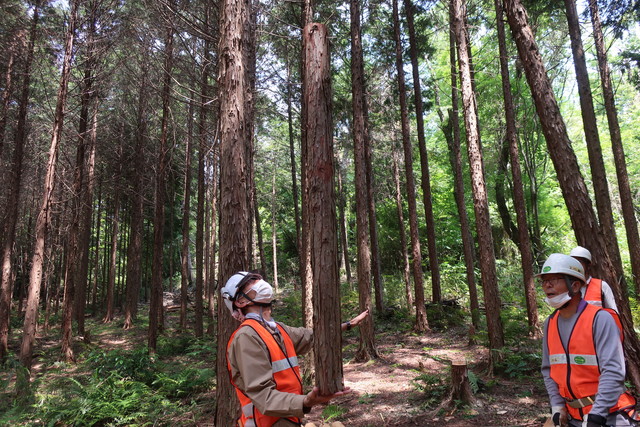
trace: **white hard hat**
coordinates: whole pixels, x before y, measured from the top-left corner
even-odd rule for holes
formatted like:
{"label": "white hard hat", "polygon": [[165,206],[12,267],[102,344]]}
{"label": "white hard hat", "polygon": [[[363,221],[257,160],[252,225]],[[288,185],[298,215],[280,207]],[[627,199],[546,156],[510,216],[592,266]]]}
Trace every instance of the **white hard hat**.
{"label": "white hard hat", "polygon": [[270,284],[263,280],[261,275],[244,271],[241,271],[236,273],[228,279],[225,285],[221,290],[221,295],[224,300],[225,304],[232,314],[234,310],[233,303],[236,299],[238,291],[242,289],[246,284],[253,281],[258,282],[253,285],[252,289],[256,291],[256,295],[252,300],[252,302],[264,305],[270,304],[273,298],[273,289]]}
{"label": "white hard hat", "polygon": [[577,258],[583,258],[587,260],[590,264],[592,262],[592,258],[591,254],[589,250],[583,247],[579,246],[578,246],[573,249],[572,250],[569,255],[572,257]]}
{"label": "white hard hat", "polygon": [[585,277],[584,270],[580,262],[571,256],[556,253],[550,255],[545,262],[540,273],[537,276],[548,274],[563,274],[571,276],[585,282]]}

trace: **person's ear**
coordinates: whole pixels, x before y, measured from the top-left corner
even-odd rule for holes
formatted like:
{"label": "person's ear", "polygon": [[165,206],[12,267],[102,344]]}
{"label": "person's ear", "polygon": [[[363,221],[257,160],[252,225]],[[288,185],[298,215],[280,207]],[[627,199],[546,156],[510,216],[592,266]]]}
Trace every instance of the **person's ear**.
{"label": "person's ear", "polygon": [[581,282],[576,280],[577,281],[572,282],[572,289],[574,293],[575,293],[579,292],[582,286],[582,284]]}

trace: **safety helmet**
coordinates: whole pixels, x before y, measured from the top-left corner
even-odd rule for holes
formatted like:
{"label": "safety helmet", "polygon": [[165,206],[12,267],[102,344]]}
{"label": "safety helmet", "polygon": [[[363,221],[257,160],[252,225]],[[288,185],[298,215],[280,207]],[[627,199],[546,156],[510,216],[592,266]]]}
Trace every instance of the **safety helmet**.
{"label": "safety helmet", "polygon": [[577,258],[581,258],[585,259],[590,263],[592,262],[592,258],[591,254],[589,250],[583,247],[579,246],[578,246],[571,250],[571,251],[569,255],[572,257]]}
{"label": "safety helmet", "polygon": [[540,273],[535,276],[541,276],[547,274],[564,274],[578,279],[585,283],[585,277],[584,270],[580,262],[571,256],[555,253],[549,256],[545,262]]}
{"label": "safety helmet", "polygon": [[221,295],[224,300],[225,304],[232,314],[235,309],[233,303],[238,296],[238,293],[243,289],[245,285],[254,281],[258,282],[251,288],[256,291],[256,295],[251,301],[260,305],[269,305],[273,298],[273,289],[270,284],[263,280],[261,275],[244,271],[240,271],[231,276],[227,281],[225,285],[221,290]]}

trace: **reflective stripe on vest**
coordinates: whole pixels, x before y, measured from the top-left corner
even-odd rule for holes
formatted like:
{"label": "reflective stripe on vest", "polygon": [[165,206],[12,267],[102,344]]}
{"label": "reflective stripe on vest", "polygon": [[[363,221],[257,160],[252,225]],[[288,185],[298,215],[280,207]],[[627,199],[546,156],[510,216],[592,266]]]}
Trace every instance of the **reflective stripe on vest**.
{"label": "reflective stripe on vest", "polygon": [[[558,312],[556,311],[549,320],[547,331],[547,342],[550,365],[550,376],[557,384],[560,395],[567,400],[579,399],[591,396],[597,395],[600,372],[597,362],[597,356],[595,344],[593,338],[593,325],[597,314],[602,308],[589,304],[585,304],[584,309],[580,312],[570,335],[567,348],[563,346],[558,327]],[[570,415],[574,418],[580,420],[591,411],[591,405],[580,408],[575,408],[565,405]],[[636,401],[632,396],[625,392],[620,397],[616,405],[609,409],[611,413]]]}
{"label": "reflective stripe on vest", "polygon": [[587,285],[584,297],[584,299],[587,303],[602,307],[603,306],[602,283],[601,279],[592,278]]}
{"label": "reflective stripe on vest", "polygon": [[[236,333],[243,327],[251,327],[263,341],[268,350],[272,368],[274,382],[278,391],[302,395],[302,386],[300,380],[299,363],[292,340],[282,326],[277,325],[284,346],[284,352],[270,331],[265,328],[261,323],[253,319],[246,319],[232,335],[227,346],[227,364],[230,377],[232,377],[231,366],[228,360],[228,351]],[[282,418],[264,415],[256,408],[250,399],[237,387],[232,378],[231,382],[234,386],[242,408],[242,414],[240,418],[241,425],[245,427],[269,427]],[[289,417],[288,419],[295,423],[301,423],[297,417]]]}

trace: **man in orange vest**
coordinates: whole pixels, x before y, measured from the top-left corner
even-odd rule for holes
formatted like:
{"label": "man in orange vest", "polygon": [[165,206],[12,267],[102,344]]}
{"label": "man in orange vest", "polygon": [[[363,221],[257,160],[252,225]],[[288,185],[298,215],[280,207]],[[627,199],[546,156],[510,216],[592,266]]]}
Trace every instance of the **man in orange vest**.
{"label": "man in orange vest", "polygon": [[[271,315],[272,310],[273,288],[258,274],[241,271],[233,275],[221,290],[222,296],[233,317],[242,323],[232,335],[227,345],[227,363],[231,381],[234,386],[241,405],[241,414],[236,424],[242,427],[300,426],[302,417],[315,405],[325,403],[338,396],[346,394],[352,391],[347,387],[332,395],[320,395],[316,386],[307,395],[303,394],[302,381],[298,364],[298,356],[307,352],[312,348],[313,340],[312,330],[305,328],[294,328],[274,321]],[[359,324],[368,314],[368,310],[351,320],[342,324],[342,330],[347,330]]]}
{"label": "man in orange vest", "polygon": [[607,282],[601,279],[593,278],[590,274],[590,268],[592,261],[592,256],[589,250],[581,246],[577,246],[571,251],[569,255],[575,258],[582,264],[585,274],[586,279],[585,284],[581,289],[582,297],[589,303],[618,311],[614,296],[610,286]]}
{"label": "man in orange vest", "polygon": [[545,322],[541,370],[550,400],[553,424],[557,426],[590,427],[603,426],[632,426],[637,424],[628,417],[636,403],[635,398],[627,392],[624,385],[625,375],[625,362],[618,327],[610,313],[583,300],[579,291],[585,280],[584,270],[581,264],[573,257],[561,254],[552,254],[545,262],[540,274],[545,300],[555,310]]}

